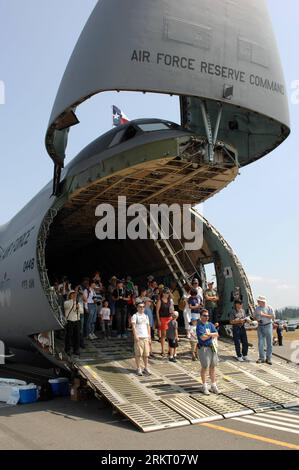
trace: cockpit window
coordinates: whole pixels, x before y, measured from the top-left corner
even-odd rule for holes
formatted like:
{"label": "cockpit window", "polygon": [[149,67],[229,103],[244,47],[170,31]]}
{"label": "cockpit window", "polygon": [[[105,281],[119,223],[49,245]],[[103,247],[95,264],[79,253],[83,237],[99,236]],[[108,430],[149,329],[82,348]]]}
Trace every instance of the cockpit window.
{"label": "cockpit window", "polygon": [[111,147],[120,143],[126,131],[126,129],[123,129],[116,133],[109,145],[109,147]]}
{"label": "cockpit window", "polygon": [[136,130],[133,126],[129,126],[124,129],[122,129],[114,135],[114,136],[109,145],[109,148],[114,146],[131,139],[132,138],[136,135]]}
{"label": "cockpit window", "polygon": [[169,129],[168,125],[164,123],[160,122],[156,122],[158,123],[150,123],[142,124],[138,124],[138,126],[142,131],[146,132],[164,130]]}

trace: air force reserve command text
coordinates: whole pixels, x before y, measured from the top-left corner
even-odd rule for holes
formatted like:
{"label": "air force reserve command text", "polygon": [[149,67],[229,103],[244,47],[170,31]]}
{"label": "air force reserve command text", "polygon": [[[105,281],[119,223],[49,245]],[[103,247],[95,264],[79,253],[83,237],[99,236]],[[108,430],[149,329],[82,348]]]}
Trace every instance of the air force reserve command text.
{"label": "air force reserve command text", "polygon": [[198,61],[197,59],[183,56],[173,55],[161,52],[153,53],[146,50],[133,50],[131,56],[131,62],[146,63],[154,63],[161,66],[170,67],[177,70],[184,70],[197,71],[204,75],[214,76],[240,83],[248,83],[252,86],[263,88],[267,90],[285,95],[285,86],[272,79],[254,74],[247,73],[241,70],[230,67],[224,65],[211,63],[203,61]]}
{"label": "air force reserve command text", "polygon": [[130,468],[139,465],[185,465],[194,465],[198,464],[199,454],[153,454],[155,453],[147,454],[141,454],[142,455],[132,456],[116,456],[112,454],[108,454],[100,458],[100,463],[103,465],[124,465]]}

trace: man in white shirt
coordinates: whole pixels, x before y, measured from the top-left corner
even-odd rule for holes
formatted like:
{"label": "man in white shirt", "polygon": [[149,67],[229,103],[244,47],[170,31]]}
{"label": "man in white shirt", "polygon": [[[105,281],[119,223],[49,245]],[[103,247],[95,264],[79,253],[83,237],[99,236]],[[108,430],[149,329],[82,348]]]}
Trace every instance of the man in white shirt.
{"label": "man in white shirt", "polygon": [[[150,328],[149,320],[148,316],[144,314],[145,304],[140,302],[137,306],[137,313],[133,315],[131,320],[132,330],[134,338],[134,344],[135,358],[137,369],[137,375],[142,376],[143,374],[147,375],[151,375],[148,366],[148,359],[150,352],[151,335]],[[141,358],[143,358],[144,364],[144,370],[142,371],[140,366],[141,362]]]}

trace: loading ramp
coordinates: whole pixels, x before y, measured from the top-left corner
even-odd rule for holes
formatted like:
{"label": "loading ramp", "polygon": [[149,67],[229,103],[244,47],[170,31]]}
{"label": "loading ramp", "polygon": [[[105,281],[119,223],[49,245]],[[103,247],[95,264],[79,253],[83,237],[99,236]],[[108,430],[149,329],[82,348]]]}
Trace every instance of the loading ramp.
{"label": "loading ramp", "polygon": [[234,358],[233,345],[219,341],[220,363],[218,369],[218,384],[221,394],[205,396],[201,393],[202,388],[199,376],[199,362],[191,362],[189,342],[182,338],[180,342],[179,352],[180,360],[176,363],[172,363],[159,355],[160,344],[153,342],[154,359],[150,359],[151,376],[137,377],[131,338],[127,340],[114,338],[109,340],[99,339],[89,343],[79,360],[72,363],[79,375],[85,378],[94,391],[97,397],[106,399],[118,413],[123,415],[142,431],[147,432],[172,428],[242,416],[259,412],[288,408],[299,405],[299,371],[282,360],[274,359],[273,368],[251,362],[239,365]]}

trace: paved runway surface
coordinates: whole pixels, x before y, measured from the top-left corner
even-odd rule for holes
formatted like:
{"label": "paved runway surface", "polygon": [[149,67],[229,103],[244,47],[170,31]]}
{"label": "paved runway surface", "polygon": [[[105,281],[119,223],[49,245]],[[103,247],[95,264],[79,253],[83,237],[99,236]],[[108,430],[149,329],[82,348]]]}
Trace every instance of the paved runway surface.
{"label": "paved runway surface", "polygon": [[[122,415],[117,413],[106,401],[94,399],[83,402],[74,402],[67,398],[59,398],[30,405],[6,406],[0,404],[0,449],[58,449],[119,450],[142,449],[171,450],[182,449],[195,450],[256,449],[299,450],[299,411],[296,381],[298,377],[297,365],[292,367],[276,360],[272,367],[264,365],[258,367],[255,363],[256,351],[251,350],[252,363],[239,364],[232,355],[233,351],[230,345],[222,344],[221,349],[222,360],[219,367],[219,379],[223,395],[219,396],[204,397],[198,390],[200,384],[198,375],[199,363],[193,363],[181,347],[181,358],[175,369],[176,373],[169,373],[168,360],[157,357],[151,365],[155,373],[148,383],[146,378],[139,380],[131,369],[131,360],[125,359],[125,368],[112,369],[113,384],[118,391],[115,396],[121,400],[125,395],[129,397],[128,388],[115,383],[120,371],[127,372],[120,375],[125,386],[125,375],[132,375],[131,385],[137,389],[140,383],[141,393],[158,393],[157,400],[174,409],[193,424],[143,434],[127,419]],[[215,409],[205,422],[199,422],[201,406],[202,413],[206,413],[208,407]],[[215,416],[238,411],[239,415],[232,418],[220,419]],[[247,387],[252,388],[259,394],[259,401]],[[115,361],[114,357],[102,363],[107,366]],[[167,373],[162,384],[158,373]],[[111,379],[109,374],[104,377],[106,386]],[[277,399],[284,403],[285,409],[280,405],[276,408]],[[185,376],[187,370],[193,376],[187,380]],[[175,394],[169,394],[170,387],[174,388]],[[243,414],[251,408],[250,414]],[[189,396],[184,390],[189,390]],[[287,384],[285,374],[289,380]]]}
{"label": "paved runway surface", "polygon": [[0,449],[29,449],[33,450],[42,449],[117,450],[144,449],[167,450],[185,449],[192,450],[228,449],[285,450],[291,449],[299,450],[299,408],[258,414],[180,428],[160,431],[144,434],[139,432],[129,421],[125,420],[118,414],[112,414],[112,409],[96,399],[85,402],[73,402],[66,398],[59,398],[50,401],[36,404],[12,407],[1,407],[0,412]]}

